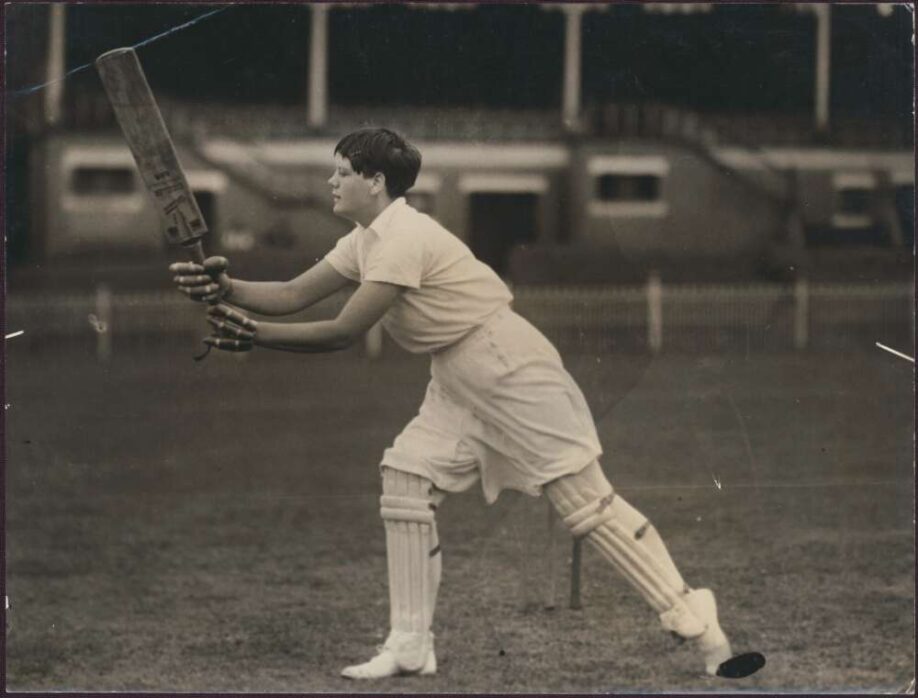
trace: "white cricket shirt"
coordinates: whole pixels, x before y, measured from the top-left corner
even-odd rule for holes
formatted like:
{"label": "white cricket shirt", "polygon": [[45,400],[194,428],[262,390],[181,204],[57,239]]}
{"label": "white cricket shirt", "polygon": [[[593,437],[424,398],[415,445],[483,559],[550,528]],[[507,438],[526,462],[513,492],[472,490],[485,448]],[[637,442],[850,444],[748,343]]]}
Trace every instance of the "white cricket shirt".
{"label": "white cricket shirt", "polygon": [[341,239],[325,258],[341,275],[358,282],[369,281],[392,283],[406,288],[382,319],[382,324],[397,343],[412,353],[433,352],[455,343],[512,300],[512,294],[500,278],[490,267],[476,259],[465,244],[433,219],[408,205],[404,198],[397,198],[366,228],[359,225]]}

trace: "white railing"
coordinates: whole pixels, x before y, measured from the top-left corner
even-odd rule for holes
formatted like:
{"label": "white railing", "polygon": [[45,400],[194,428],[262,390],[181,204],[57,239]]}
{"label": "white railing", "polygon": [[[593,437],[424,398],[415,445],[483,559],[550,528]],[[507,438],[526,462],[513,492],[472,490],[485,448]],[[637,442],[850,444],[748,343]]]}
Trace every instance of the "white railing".
{"label": "white railing", "polygon": [[653,276],[644,287],[617,288],[595,287],[516,287],[516,310],[531,320],[565,351],[643,350],[653,352],[708,352],[739,351],[748,352],[814,349],[867,350],[883,338],[911,345],[914,332],[914,293],[912,285],[889,283],[853,284],[812,284],[802,281],[792,284],[700,285],[665,285]]}
{"label": "white railing", "polygon": [[[547,334],[563,353],[654,352],[764,352],[803,350],[869,351],[877,341],[910,349],[914,332],[914,290],[908,284],[819,284],[665,285],[653,277],[643,286],[544,287],[532,286],[515,287],[514,308]],[[36,351],[52,351],[58,348],[94,352],[102,361],[117,353],[169,346],[185,350],[208,332],[203,308],[172,292],[119,292],[100,285],[94,293],[58,295],[45,294],[20,297],[11,292],[6,299],[6,331],[25,331],[18,340]],[[346,298],[341,294],[298,316],[301,320],[332,316]],[[370,334],[365,352],[373,358],[383,353],[379,329]]]}

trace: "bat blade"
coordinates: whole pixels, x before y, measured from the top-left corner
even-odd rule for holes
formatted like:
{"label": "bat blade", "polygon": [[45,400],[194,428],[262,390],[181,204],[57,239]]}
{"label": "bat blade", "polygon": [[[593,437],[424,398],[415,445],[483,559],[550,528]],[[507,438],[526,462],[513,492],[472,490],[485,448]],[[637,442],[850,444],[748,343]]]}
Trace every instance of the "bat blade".
{"label": "bat blade", "polygon": [[203,259],[200,242],[208,229],[177,156],[173,143],[135,51],[130,48],[120,48],[104,53],[96,59],[95,64],[119,124],[145,184],[152,195],[164,225],[164,233],[169,243],[191,247],[195,258]]}

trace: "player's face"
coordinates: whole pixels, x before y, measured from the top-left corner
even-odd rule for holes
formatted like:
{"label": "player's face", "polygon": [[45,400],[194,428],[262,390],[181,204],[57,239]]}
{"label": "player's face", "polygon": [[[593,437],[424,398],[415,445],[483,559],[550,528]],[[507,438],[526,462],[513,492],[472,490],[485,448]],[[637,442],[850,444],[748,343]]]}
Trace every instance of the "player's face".
{"label": "player's face", "polygon": [[372,208],[374,201],[371,191],[373,181],[372,177],[365,177],[354,171],[349,160],[339,154],[335,154],[335,171],[327,182],[332,186],[333,212],[341,216],[352,220],[362,212]]}

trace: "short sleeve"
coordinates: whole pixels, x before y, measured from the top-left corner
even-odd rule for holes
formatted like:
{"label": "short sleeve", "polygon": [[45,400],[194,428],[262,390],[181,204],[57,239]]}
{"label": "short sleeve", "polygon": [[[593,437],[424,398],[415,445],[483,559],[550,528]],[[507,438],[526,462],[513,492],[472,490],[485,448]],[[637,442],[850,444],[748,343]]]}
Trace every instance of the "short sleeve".
{"label": "short sleeve", "polygon": [[364,281],[384,282],[416,289],[420,287],[423,274],[423,250],[416,237],[391,231],[383,237],[374,247],[367,260],[364,276]]}
{"label": "short sleeve", "polygon": [[324,257],[338,273],[354,281],[360,282],[360,274],[357,249],[357,236],[358,230],[356,229],[339,239],[336,246]]}

